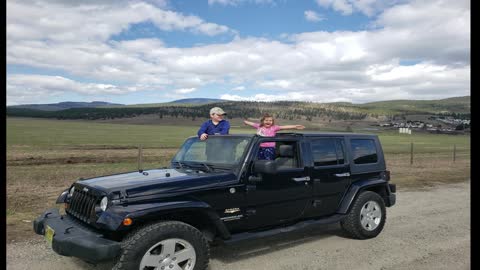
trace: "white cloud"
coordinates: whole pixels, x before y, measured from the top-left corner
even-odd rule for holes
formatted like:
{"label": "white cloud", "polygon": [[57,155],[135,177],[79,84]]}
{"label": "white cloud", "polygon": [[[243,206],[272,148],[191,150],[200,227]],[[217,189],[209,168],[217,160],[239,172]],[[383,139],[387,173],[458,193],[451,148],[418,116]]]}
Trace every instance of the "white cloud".
{"label": "white cloud", "polygon": [[186,16],[176,12],[162,9],[145,2],[127,2],[122,5],[116,4],[81,4],[70,5],[66,2],[54,3],[38,1],[33,2],[25,1],[15,1],[9,0],[7,4],[7,40],[19,41],[24,40],[45,40],[53,42],[76,42],[85,40],[96,41],[104,41],[126,29],[133,24],[150,21],[158,28],[165,31],[189,31],[209,35],[215,35],[229,32],[229,28],[225,26],[207,22],[196,16]]}
{"label": "white cloud", "polygon": [[[244,84],[265,94],[251,95],[249,91],[235,92],[234,98],[280,99],[279,98],[323,101],[348,100],[359,102],[398,98],[439,98],[457,95],[468,95],[470,91],[470,9],[468,1],[439,1],[433,0],[406,3],[389,8],[379,15],[372,29],[361,31],[310,32],[288,36],[288,43],[262,38],[236,38],[230,42],[183,48],[167,47],[161,40],[152,38],[123,41],[111,41],[108,37],[146,18],[156,17],[156,25],[169,29],[196,31],[214,34],[217,28],[199,18],[165,11],[138,1],[129,4],[110,7],[106,4],[75,5],[68,8],[60,4],[46,6],[40,2],[7,2],[7,65],[17,64],[69,74],[59,78],[33,75],[7,75],[7,96],[10,103],[22,103],[28,100],[38,100],[38,96],[57,95],[68,92],[90,95],[95,92],[121,94],[148,89],[166,93],[163,89],[196,90],[212,85],[233,85],[232,91],[243,91]],[[73,78],[82,78],[87,81],[100,83],[88,84],[68,79],[69,75]],[[399,63],[406,59],[415,61],[417,65],[403,66]],[[172,91],[171,96],[183,94]]]}
{"label": "white cloud", "polygon": [[[50,0],[47,2],[52,3],[65,5],[72,6],[80,6],[88,4],[89,5],[110,5],[108,6],[115,5],[127,5],[131,3],[140,2],[144,2],[148,3],[157,7],[164,8],[168,7],[169,0],[114,0],[116,1],[108,0],[84,0],[80,1],[76,0]],[[37,1],[33,0],[16,0],[15,2],[30,4]],[[12,0],[7,0],[10,1]]]}
{"label": "white cloud", "polygon": [[292,89],[292,82],[288,80],[278,79],[280,80],[273,80],[265,81],[258,83],[259,86],[263,88],[272,89]]}
{"label": "white cloud", "polygon": [[357,0],[351,2],[354,8],[364,14],[368,16],[372,16],[376,14],[378,10],[379,11],[382,10],[385,6],[383,5],[388,5],[388,1],[383,0],[379,1],[375,0]]}
{"label": "white cloud", "polygon": [[245,90],[245,87],[243,86],[237,86],[239,87],[235,87],[231,90],[236,91],[241,91]]}
{"label": "white cloud", "polygon": [[138,91],[137,87],[129,86],[128,87],[109,84],[95,83],[85,83],[76,81],[60,76],[32,75],[11,75],[7,76],[8,84],[15,89],[19,89],[22,88],[34,91],[44,91],[51,90],[54,92],[62,92],[72,90],[75,92],[85,94],[122,94],[130,92]]}
{"label": "white cloud", "polygon": [[200,25],[199,24],[197,32],[204,33],[210,36],[212,36],[228,32],[228,27],[211,23],[204,23]]}
{"label": "white cloud", "polygon": [[368,16],[373,16],[380,12],[386,8],[393,5],[398,2],[400,2],[403,0],[315,0],[317,4],[321,7],[326,8],[331,8],[335,11],[339,12],[343,15],[350,15],[356,12],[360,12]]}
{"label": "white cloud", "polygon": [[58,96],[67,92],[88,95],[93,95],[112,94],[117,95],[144,90],[139,88],[136,86],[118,86],[110,84],[94,83],[85,83],[72,80],[64,77],[58,76],[32,75],[9,75],[7,78],[7,104],[28,103],[38,103],[39,98],[45,98],[48,96]]}
{"label": "white cloud", "polygon": [[308,21],[317,22],[325,20],[325,18],[324,18],[318,14],[314,11],[310,10],[308,10],[304,12],[305,19]]}
{"label": "white cloud", "polygon": [[176,89],[174,92],[178,94],[184,94],[191,93],[197,90],[194,88],[184,88],[182,89]]}
{"label": "white cloud", "polygon": [[234,6],[241,2],[241,0],[208,0],[208,4],[211,5],[217,4],[224,5],[230,5]]}
{"label": "white cloud", "polygon": [[317,4],[325,8],[327,8],[331,6],[335,11],[339,11],[340,12],[344,15],[349,15],[353,13],[353,7],[348,1],[344,0],[316,0]]}
{"label": "white cloud", "polygon": [[208,4],[211,5],[220,4],[218,5],[231,6],[237,6],[245,3],[264,4],[275,4],[275,1],[273,0],[208,0]]}
{"label": "white cloud", "polygon": [[312,100],[315,96],[311,94],[307,94],[302,92],[291,92],[280,95],[276,95],[260,93],[249,97],[243,97],[238,95],[234,95],[226,94],[221,95],[220,99],[239,101],[263,101],[267,102],[276,101],[286,100],[293,101],[307,101]]}

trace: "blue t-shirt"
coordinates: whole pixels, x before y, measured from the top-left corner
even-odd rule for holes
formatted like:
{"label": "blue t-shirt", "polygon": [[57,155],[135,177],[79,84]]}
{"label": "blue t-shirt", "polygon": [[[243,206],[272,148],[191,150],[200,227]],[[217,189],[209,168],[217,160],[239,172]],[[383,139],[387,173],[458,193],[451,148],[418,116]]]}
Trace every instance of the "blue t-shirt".
{"label": "blue t-shirt", "polygon": [[229,134],[229,130],[230,126],[229,122],[226,120],[222,120],[216,125],[213,124],[212,120],[207,120],[209,121],[204,122],[201,126],[197,133],[198,137],[200,137],[202,133],[207,133],[208,135],[212,135],[219,134],[224,135]]}

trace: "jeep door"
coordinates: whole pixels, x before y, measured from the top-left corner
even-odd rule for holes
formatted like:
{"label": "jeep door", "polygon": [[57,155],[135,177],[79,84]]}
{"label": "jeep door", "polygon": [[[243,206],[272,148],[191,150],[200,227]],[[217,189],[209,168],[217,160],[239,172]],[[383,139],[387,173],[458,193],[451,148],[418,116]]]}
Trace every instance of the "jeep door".
{"label": "jeep door", "polygon": [[[309,176],[303,165],[302,152],[298,139],[293,140],[275,140],[277,152],[275,160],[277,167],[277,174],[258,174],[253,171],[253,162],[257,159],[258,143],[253,152],[252,165],[247,178],[247,198],[248,206],[247,211],[249,228],[255,228],[287,222],[301,217],[312,196],[312,186],[310,185]],[[287,150],[290,146],[292,150],[292,156],[286,155],[284,157],[279,149]],[[275,141],[271,139],[268,141]]]}
{"label": "jeep door", "polygon": [[343,137],[322,137],[309,137],[307,150],[311,159],[310,175],[313,185],[313,201],[306,214],[309,216],[320,216],[329,215],[335,213],[351,181],[350,174],[350,168],[345,149],[345,142]]}

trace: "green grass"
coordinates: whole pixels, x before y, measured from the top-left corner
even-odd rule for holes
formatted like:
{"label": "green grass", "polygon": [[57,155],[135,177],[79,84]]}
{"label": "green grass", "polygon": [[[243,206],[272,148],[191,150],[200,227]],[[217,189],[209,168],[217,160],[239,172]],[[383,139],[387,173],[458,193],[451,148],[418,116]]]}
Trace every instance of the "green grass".
{"label": "green grass", "polygon": [[127,146],[135,146],[141,144],[148,147],[164,147],[168,145],[178,145],[187,137],[195,134],[195,130],[191,127],[171,126],[152,126],[91,123],[84,121],[63,121],[38,119],[40,120],[8,118],[7,121],[7,146],[18,145],[37,147],[88,145],[104,145]]}
{"label": "green grass", "polygon": [[388,134],[380,134],[379,136],[384,152],[392,154],[410,153],[411,149],[411,143],[413,143],[413,147],[414,153],[446,154],[451,154],[455,145],[457,154],[465,154],[470,152],[470,136],[464,135],[427,134],[413,134],[411,135],[394,133]]}
{"label": "green grass", "polygon": [[[144,147],[178,147],[187,137],[195,135],[199,127],[166,125],[168,126],[114,124],[96,123],[85,121],[66,121],[39,119],[15,118],[7,118],[7,147],[15,146],[24,146],[41,148],[73,146],[84,146],[88,145],[95,146],[136,147],[141,144]],[[252,133],[254,129],[232,128],[231,133]]]}
{"label": "green grass", "polygon": [[[35,148],[76,147],[96,146],[101,147],[136,147],[141,144],[144,148],[178,148],[187,137],[196,135],[198,127],[194,126],[154,125],[137,125],[96,123],[85,121],[72,121],[18,118],[7,118],[7,147],[17,146]],[[380,132],[379,136],[385,153],[410,153],[410,143],[414,142],[414,153],[452,153],[455,144],[458,153],[470,153],[470,136],[462,135],[418,134],[407,135],[390,132]],[[231,133],[255,133],[253,128],[231,128]]]}

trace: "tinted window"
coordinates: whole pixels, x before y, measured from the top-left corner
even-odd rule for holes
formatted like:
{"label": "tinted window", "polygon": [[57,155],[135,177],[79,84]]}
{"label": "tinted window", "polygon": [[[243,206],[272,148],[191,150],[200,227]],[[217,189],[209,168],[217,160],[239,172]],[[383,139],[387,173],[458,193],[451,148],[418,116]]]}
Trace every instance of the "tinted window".
{"label": "tinted window", "polygon": [[351,142],[352,149],[354,162],[355,164],[359,164],[376,163],[378,159],[374,140],[370,139],[352,139]]}
{"label": "tinted window", "polygon": [[342,164],[344,163],[344,156],[343,145],[340,139],[317,139],[311,141],[311,148],[314,162],[314,166],[324,166]]}

